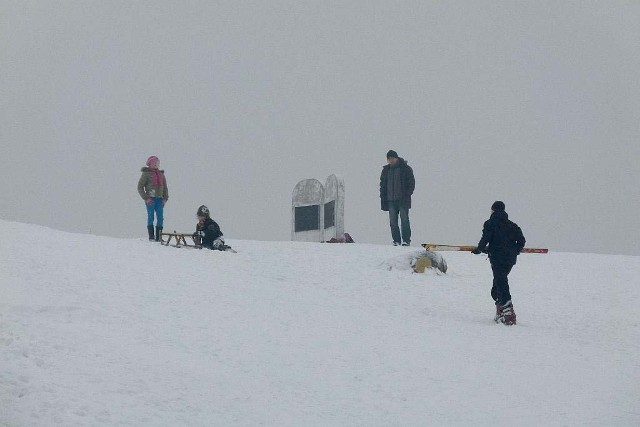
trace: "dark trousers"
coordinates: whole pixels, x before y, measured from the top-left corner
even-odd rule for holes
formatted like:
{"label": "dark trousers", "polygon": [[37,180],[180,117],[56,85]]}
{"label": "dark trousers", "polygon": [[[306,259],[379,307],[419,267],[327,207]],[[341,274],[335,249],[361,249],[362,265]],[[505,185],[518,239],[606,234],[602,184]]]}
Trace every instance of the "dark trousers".
{"label": "dark trousers", "polygon": [[[409,216],[409,209],[405,208],[400,201],[389,201],[388,204],[389,211],[390,227],[393,241],[399,243],[403,242],[410,243],[411,239],[411,232]],[[401,228],[400,230],[398,218],[400,216],[401,224]]]}
{"label": "dark trousers", "polygon": [[496,304],[503,305],[511,299],[508,281],[508,275],[512,269],[513,265],[493,263],[492,261],[491,266],[493,273],[493,285],[491,291],[491,295]]}

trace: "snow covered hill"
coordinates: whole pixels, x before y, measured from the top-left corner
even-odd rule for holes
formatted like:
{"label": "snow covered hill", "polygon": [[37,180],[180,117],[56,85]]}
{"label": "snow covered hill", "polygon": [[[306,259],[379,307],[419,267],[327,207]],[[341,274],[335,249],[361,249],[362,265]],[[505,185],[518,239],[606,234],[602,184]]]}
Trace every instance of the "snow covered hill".
{"label": "snow covered hill", "polygon": [[486,257],[462,253],[444,253],[449,269],[448,274],[412,274],[408,260],[419,249],[359,244],[317,244],[286,242],[230,241],[239,254],[168,248],[139,239],[119,239],[64,233],[33,225],[0,221],[0,426],[94,425],[99,426],[267,425],[272,426],[505,425],[640,425],[640,257],[560,253],[522,255],[510,277],[518,325],[510,327],[493,323],[493,306],[489,296],[491,273]]}

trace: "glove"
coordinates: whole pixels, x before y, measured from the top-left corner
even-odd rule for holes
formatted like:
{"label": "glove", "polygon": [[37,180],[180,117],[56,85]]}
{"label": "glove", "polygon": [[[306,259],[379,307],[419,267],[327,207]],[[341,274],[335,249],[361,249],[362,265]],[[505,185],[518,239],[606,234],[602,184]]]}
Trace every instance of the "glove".
{"label": "glove", "polygon": [[202,235],[203,235],[202,231],[197,231],[192,234],[192,237],[195,245],[199,246],[202,245]]}
{"label": "glove", "polygon": [[477,247],[471,251],[471,253],[477,255],[482,253],[482,251]]}
{"label": "glove", "polygon": [[151,205],[153,204],[153,200],[152,198],[148,198],[146,201],[146,204],[150,206]]}

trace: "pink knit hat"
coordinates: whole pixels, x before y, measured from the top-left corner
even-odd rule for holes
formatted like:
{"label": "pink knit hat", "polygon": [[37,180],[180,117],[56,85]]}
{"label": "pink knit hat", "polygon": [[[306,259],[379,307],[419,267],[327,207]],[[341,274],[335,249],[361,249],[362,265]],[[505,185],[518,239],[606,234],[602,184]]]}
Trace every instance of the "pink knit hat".
{"label": "pink knit hat", "polygon": [[159,160],[158,157],[154,156],[151,156],[147,159],[146,166],[150,166],[151,163]]}

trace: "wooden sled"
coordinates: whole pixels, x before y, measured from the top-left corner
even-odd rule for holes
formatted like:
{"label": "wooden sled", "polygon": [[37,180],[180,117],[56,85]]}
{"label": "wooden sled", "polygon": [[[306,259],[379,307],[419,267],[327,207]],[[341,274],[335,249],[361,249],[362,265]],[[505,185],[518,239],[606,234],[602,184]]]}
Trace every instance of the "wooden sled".
{"label": "wooden sled", "polygon": [[[177,233],[175,230],[171,233],[161,233],[161,244],[167,246],[179,247],[183,247],[200,248],[201,246],[195,242],[192,234],[186,233]],[[164,237],[167,236],[167,240],[165,242]],[[190,238],[188,243],[187,238]],[[172,239],[174,242],[172,245]]]}

